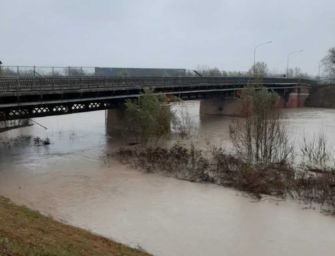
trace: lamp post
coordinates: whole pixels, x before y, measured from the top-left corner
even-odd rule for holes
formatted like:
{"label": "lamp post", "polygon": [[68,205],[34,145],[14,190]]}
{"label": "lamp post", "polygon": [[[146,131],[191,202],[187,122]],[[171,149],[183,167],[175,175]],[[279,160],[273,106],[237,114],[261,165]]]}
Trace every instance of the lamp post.
{"label": "lamp post", "polygon": [[259,44],[254,47],[254,60],[253,71],[255,75],[255,70],[256,58],[256,54],[257,48],[258,48],[264,45],[272,43],[272,41],[266,41],[268,42],[264,42]]}
{"label": "lamp post", "polygon": [[286,76],[288,79],[289,67],[289,60],[291,55],[303,52],[303,50],[295,50],[297,51],[293,51],[289,53],[288,52],[287,59],[287,63],[286,72]]}
{"label": "lamp post", "polygon": [[323,64],[322,61],[320,61],[318,67],[318,75],[320,81],[321,79],[321,69]]}

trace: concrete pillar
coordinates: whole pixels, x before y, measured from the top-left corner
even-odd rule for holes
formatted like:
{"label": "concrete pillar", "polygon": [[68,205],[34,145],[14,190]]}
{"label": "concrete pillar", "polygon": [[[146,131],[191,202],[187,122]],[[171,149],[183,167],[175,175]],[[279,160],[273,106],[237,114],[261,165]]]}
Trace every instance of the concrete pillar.
{"label": "concrete pillar", "polygon": [[237,116],[241,116],[242,114],[242,104],[240,99],[236,98],[229,98],[213,97],[215,98],[203,99],[201,100],[200,105],[200,114],[203,115],[220,115]]}
{"label": "concrete pillar", "polygon": [[293,108],[304,107],[305,103],[306,100],[309,95],[309,91],[308,88],[301,87],[303,88],[295,88],[294,91],[290,92],[286,103],[286,107],[291,108]]}
{"label": "concrete pillar", "polygon": [[124,128],[124,108],[122,107],[118,107],[120,108],[110,109],[106,110],[106,133],[111,136],[116,136],[121,135]]}

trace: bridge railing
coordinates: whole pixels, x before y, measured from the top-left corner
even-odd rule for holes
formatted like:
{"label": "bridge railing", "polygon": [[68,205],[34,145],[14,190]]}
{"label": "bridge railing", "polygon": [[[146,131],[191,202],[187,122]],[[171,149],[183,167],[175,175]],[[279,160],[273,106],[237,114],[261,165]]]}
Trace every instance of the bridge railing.
{"label": "bridge railing", "polygon": [[[235,77],[229,77],[225,76],[217,77],[182,76],[174,77],[159,77],[155,76],[149,77],[131,77],[97,76],[95,72],[95,67],[60,67],[38,66],[0,66],[0,94],[13,93],[21,91],[56,90],[65,90],[90,89],[126,87],[133,88],[175,86],[204,86],[225,85],[229,86],[236,85],[246,85],[254,82],[254,78],[245,76]],[[297,79],[277,77],[267,77],[263,79],[263,84],[286,83],[312,84],[314,81],[303,79]]]}
{"label": "bridge railing", "polygon": [[[44,77],[2,77],[0,80],[0,93],[10,93],[32,91],[72,90],[100,89],[128,88],[133,89],[147,87],[157,88],[162,87],[192,87],[197,88],[201,87],[222,86],[244,86],[253,83],[253,78],[249,77],[130,77],[126,78],[118,77],[82,76],[74,76],[70,77],[58,76],[48,76]],[[303,84],[310,85],[312,81],[306,80],[279,78],[264,78],[262,82],[265,86],[269,85],[273,87],[277,86],[291,86],[295,84]]]}

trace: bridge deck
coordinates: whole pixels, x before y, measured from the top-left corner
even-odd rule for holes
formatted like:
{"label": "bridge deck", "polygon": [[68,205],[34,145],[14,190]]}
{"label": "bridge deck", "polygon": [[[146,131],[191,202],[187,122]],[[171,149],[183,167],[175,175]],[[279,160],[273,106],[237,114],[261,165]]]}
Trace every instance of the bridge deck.
{"label": "bridge deck", "polygon": [[253,78],[249,77],[144,77],[121,78],[101,77],[94,76],[89,77],[42,77],[0,78],[0,119],[14,119],[89,111],[112,108],[114,106],[123,102],[127,99],[137,97],[140,95],[145,87],[152,88],[158,94],[164,94],[177,96],[186,99],[193,99],[216,96],[219,94],[234,95],[235,91],[240,90],[248,84],[260,83],[267,87],[276,90],[288,90],[299,87],[313,84],[312,80],[305,80],[278,78],[265,78],[261,81],[255,83]]}

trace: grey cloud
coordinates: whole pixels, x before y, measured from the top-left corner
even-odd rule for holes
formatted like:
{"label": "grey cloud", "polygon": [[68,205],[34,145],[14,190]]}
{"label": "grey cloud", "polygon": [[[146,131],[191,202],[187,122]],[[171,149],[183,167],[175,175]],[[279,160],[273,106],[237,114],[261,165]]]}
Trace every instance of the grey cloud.
{"label": "grey cloud", "polygon": [[273,43],[259,49],[257,53],[257,59],[267,62],[271,69],[281,72],[285,70],[287,52],[298,49],[304,49],[304,53],[291,58],[291,65],[300,67],[311,74],[316,74],[320,60],[326,53],[329,48],[335,46],[335,18],[334,14],[335,4],[333,0],[316,1],[312,0],[252,0],[209,0],[205,1],[195,0],[144,0],[140,1],[132,0],[56,0],[34,0],[28,1],[10,0],[1,2],[0,31],[0,59],[7,65],[66,65],[141,67],[177,67],[194,68],[201,64],[227,70],[247,70],[252,63],[253,47],[260,42],[272,39]]}

